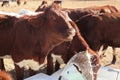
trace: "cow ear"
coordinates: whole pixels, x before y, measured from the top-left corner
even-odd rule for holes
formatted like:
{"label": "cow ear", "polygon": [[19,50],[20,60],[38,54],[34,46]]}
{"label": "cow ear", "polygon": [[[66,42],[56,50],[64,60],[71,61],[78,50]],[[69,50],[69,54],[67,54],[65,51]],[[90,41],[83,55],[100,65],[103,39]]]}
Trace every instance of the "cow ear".
{"label": "cow ear", "polygon": [[32,18],[29,18],[28,20],[29,24],[33,26],[34,27],[38,28],[44,24],[44,18],[36,17]]}

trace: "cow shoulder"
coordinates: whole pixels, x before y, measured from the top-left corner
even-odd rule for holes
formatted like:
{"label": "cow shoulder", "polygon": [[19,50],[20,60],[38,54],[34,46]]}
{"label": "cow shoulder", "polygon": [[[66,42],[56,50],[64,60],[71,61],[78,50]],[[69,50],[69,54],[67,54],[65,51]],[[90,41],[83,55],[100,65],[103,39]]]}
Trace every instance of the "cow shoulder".
{"label": "cow shoulder", "polygon": [[102,17],[98,14],[94,14],[96,15],[91,15],[93,16],[88,17],[88,21],[87,25],[91,27],[97,26],[102,20]]}
{"label": "cow shoulder", "polygon": [[98,24],[102,19],[102,17],[97,14],[89,14],[86,16],[85,14],[85,18],[83,15],[83,18],[82,18],[76,23],[80,25],[78,26],[82,26],[81,29],[84,25],[84,28],[89,28],[87,29],[92,28],[93,28],[93,27],[98,25]]}
{"label": "cow shoulder", "polygon": [[17,19],[17,18],[13,16],[6,15],[2,14],[0,14],[0,29],[8,29],[12,27],[13,27],[15,19],[16,21]]}

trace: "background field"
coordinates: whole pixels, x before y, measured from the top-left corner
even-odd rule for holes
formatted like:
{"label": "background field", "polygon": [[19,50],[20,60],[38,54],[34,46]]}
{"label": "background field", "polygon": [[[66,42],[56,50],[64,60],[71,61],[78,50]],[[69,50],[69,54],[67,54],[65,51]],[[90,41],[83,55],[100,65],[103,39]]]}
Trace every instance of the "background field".
{"label": "background field", "polygon": [[[92,0],[94,1],[87,0],[89,1],[85,0],[79,0],[73,1],[75,0],[68,0],[70,1],[66,0],[63,0],[63,4],[62,5],[63,7],[72,8],[82,8],[92,6],[108,5],[113,5],[119,9],[120,9],[120,0]],[[35,0],[29,0],[27,4],[28,5],[25,5],[17,6],[16,2],[10,2],[10,6],[8,7],[2,7],[0,6],[0,10],[3,11],[9,12],[13,12],[20,13],[18,12],[22,9],[29,9],[27,10],[35,11],[37,8],[41,3],[41,1]],[[104,65],[105,65],[109,64],[112,59],[112,50],[110,46],[107,50],[106,54],[106,58],[105,56],[101,61],[101,64]],[[116,52],[117,56],[117,62],[113,65],[111,65],[109,66],[117,69],[120,69],[120,49],[118,48]],[[11,67],[11,65],[6,65],[9,67]],[[1,6],[2,2],[0,2],[0,4]],[[51,3],[51,1],[48,2]],[[6,61],[9,62],[9,61],[10,60]]]}
{"label": "background field", "polygon": [[[110,5],[113,5],[120,9],[120,0],[63,0],[63,4],[62,5],[63,7],[72,8],[82,8],[90,6],[92,6],[97,5],[95,6],[108,4]],[[28,9],[33,11],[37,9],[37,8],[41,3],[42,0],[28,0],[28,1],[27,5],[22,5],[18,7],[16,3],[17,2],[10,2],[10,7],[0,7],[0,10],[4,11],[13,12],[18,12],[22,9]],[[50,3],[53,1],[51,0],[49,1],[50,0],[48,0],[49,2]],[[0,2],[0,6],[2,3],[3,2]]]}

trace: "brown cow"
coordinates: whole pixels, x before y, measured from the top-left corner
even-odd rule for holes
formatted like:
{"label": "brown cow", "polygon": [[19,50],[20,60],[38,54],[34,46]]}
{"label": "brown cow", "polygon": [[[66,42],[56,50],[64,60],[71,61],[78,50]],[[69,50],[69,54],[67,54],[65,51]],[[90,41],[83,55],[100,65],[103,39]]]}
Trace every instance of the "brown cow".
{"label": "brown cow", "polygon": [[[71,19],[75,21],[78,18],[78,15],[80,17],[80,16],[82,13],[85,13],[84,9],[83,12],[81,12],[78,10],[78,12],[77,12],[77,10],[76,11],[74,10],[69,13],[69,15],[71,17]],[[115,49],[114,49],[116,47],[112,46],[113,47],[113,59],[111,63],[115,63],[116,60],[116,57],[114,53],[115,52]],[[107,48],[108,45],[105,44],[101,44],[104,45],[105,47],[104,47],[104,50]],[[80,29],[81,30],[81,33],[83,35],[83,33],[82,32],[84,32],[85,33],[85,31],[82,30],[85,30],[85,28],[84,29]],[[86,13],[86,14],[90,14],[91,12],[90,13]],[[90,45],[93,46],[92,44],[88,44]],[[95,50],[98,51],[99,49]],[[84,14],[82,15],[83,16]],[[78,20],[79,21],[79,19]],[[86,36],[87,37],[87,35]],[[78,12],[79,12],[79,13]],[[108,13],[108,12],[107,13]],[[75,14],[76,13],[76,14]],[[80,13],[81,13],[81,14]],[[84,21],[83,21],[84,22]],[[85,35],[85,34],[84,34]],[[84,37],[84,36],[83,36]]]}
{"label": "brown cow", "polygon": [[[84,39],[82,37],[80,33],[78,34],[80,35],[76,35],[73,40],[72,42],[65,42],[61,44],[61,45],[54,48],[54,49],[50,52],[55,54],[62,55],[60,56],[64,59],[62,60],[65,61],[66,64],[68,60],[75,54],[80,51],[85,50],[88,48],[89,50],[89,46],[87,45],[88,46],[85,45],[86,43]],[[50,66],[53,66],[51,60],[52,62],[51,57],[51,55],[49,54],[48,58],[47,56],[48,60],[47,58],[48,62],[47,60],[48,64],[47,63],[48,66],[47,67],[48,71],[46,72],[50,72],[47,74],[51,74],[51,73],[53,69],[54,68]],[[87,10],[86,12],[81,14],[80,16],[79,15],[76,15],[79,16],[79,17],[78,18],[80,17],[82,15],[88,14],[89,13]],[[97,66],[94,68],[94,71],[96,73],[98,71],[96,70],[95,69],[99,69],[99,66]],[[92,61],[93,64],[95,65],[100,64],[96,61]],[[94,80],[96,80],[96,75],[95,73],[95,78]],[[75,15],[74,18],[77,18]],[[93,53],[92,51],[91,53]],[[63,63],[65,62],[61,62]],[[78,30],[79,32],[79,29]]]}
{"label": "brown cow", "polygon": [[[76,30],[78,31],[78,35],[77,35],[77,38],[81,44],[83,45],[85,51],[86,49],[89,49],[89,46],[86,44],[85,40],[82,38],[81,34],[79,34],[79,29]],[[52,66],[51,62],[49,62],[49,61],[51,61],[51,59],[50,56],[48,56],[48,59],[47,59],[48,61],[47,62],[48,62],[48,65],[51,65]],[[67,43],[65,43],[65,46],[63,45],[63,47],[61,47],[61,50],[64,51],[64,50],[62,50],[62,49],[67,49],[68,46],[66,45]],[[88,10],[85,13],[79,16],[79,15],[77,15],[78,16],[77,19],[79,19],[83,15],[87,14],[88,12],[87,12]],[[47,68],[48,69],[47,71],[49,75],[52,71],[51,71],[53,69]],[[70,57],[73,57],[71,56],[72,54],[70,53]],[[60,50],[57,50],[61,52]],[[65,52],[65,55],[66,55],[66,52]],[[91,52],[91,53],[94,53],[94,52]],[[63,53],[60,53],[64,55]],[[55,51],[56,49],[54,49]],[[69,45],[69,42],[68,45]],[[68,57],[68,54],[67,57]],[[68,60],[65,60],[68,61]],[[99,63],[96,63],[99,64]],[[82,42],[82,43],[81,42]],[[63,43],[64,44],[64,43]],[[65,46],[66,46],[66,47]],[[63,48],[64,47],[64,48]],[[68,52],[67,52],[68,53]],[[75,53],[74,53],[75,54]],[[94,63],[94,62],[93,63]],[[50,64],[49,63],[50,63]],[[49,67],[49,66],[48,66]]]}
{"label": "brown cow", "polygon": [[[95,14],[97,10],[97,13],[116,13],[120,11],[114,6],[108,5],[104,5],[106,6],[101,6],[89,7],[81,9],[82,8],[76,9],[62,9],[68,11],[69,13],[69,17],[70,15],[71,19],[75,21],[82,16],[89,14]],[[114,64],[116,60],[116,57],[114,51],[115,53],[115,47],[113,47],[113,58],[111,63]],[[106,50],[108,45],[106,45],[102,44],[106,47],[103,48],[104,52]]]}
{"label": "brown cow", "polygon": [[[90,45],[91,48],[95,50],[98,50],[102,44],[105,45],[103,44],[115,47],[119,47],[120,46],[119,43],[120,39],[119,41],[119,35],[116,35],[119,33],[119,29],[120,30],[118,25],[120,25],[119,22],[120,17],[120,13],[111,13],[113,14],[109,13],[105,13],[105,14],[96,15],[92,15],[80,20],[80,21],[77,22],[78,26],[79,24],[80,26],[79,28],[81,29],[81,33],[83,33],[83,35],[86,40]],[[84,27],[81,27],[82,26],[84,25]],[[91,40],[94,39],[94,41]],[[88,24],[85,23],[87,22]],[[113,27],[114,25],[114,29]]]}
{"label": "brown cow", "polygon": [[[115,13],[120,11],[114,6],[109,5],[106,5],[102,6],[98,6],[88,7],[84,9],[92,9],[94,11],[99,11],[99,13]],[[111,62],[111,64],[115,64],[116,60],[116,53],[115,55],[116,50],[115,47],[112,47],[113,51],[113,58]],[[108,45],[104,44],[103,47],[102,53],[100,53],[101,57],[104,56],[105,52],[107,49]]]}
{"label": "brown cow", "polygon": [[[82,44],[77,42],[79,42],[77,38],[78,37],[74,38],[72,42],[73,42],[71,46],[71,42],[69,43],[70,42],[66,43],[62,43],[61,46],[55,48],[52,52],[52,53],[57,54],[63,55],[62,56],[63,60],[64,58],[65,63],[74,55],[74,51],[77,52],[82,51],[80,50],[85,50],[85,48],[80,46]],[[109,13],[118,12],[118,10],[113,6],[106,5],[108,6],[103,7],[105,6],[101,7],[98,8],[100,9],[96,8],[98,9],[93,9],[91,10],[90,8],[86,9],[64,9],[62,10],[66,10],[70,12],[69,15],[72,19],[72,20],[76,21],[77,20],[83,16],[89,14],[94,14],[97,10],[97,13],[101,12],[102,13],[107,12],[107,13],[111,12]],[[51,57],[50,59],[51,56],[52,55],[48,56],[48,65],[51,65],[49,66],[48,66],[48,72],[52,72],[52,67],[49,67],[52,66],[53,66],[51,62],[49,64],[49,61],[51,61]],[[71,48],[72,49],[69,48],[70,46]],[[98,68],[99,70],[99,67]]]}
{"label": "brown cow", "polygon": [[[71,15],[69,15],[72,19],[72,20],[76,21],[77,20],[81,17],[88,14],[93,14],[97,12],[98,13],[105,13],[105,12],[109,13],[110,11],[110,13],[115,12],[117,12],[117,9],[113,6],[105,5],[107,6],[104,6],[93,8],[77,9],[67,9],[65,8],[62,10],[70,12],[69,14]],[[53,53],[61,55],[62,53],[62,58],[64,59],[65,63],[74,55],[73,53],[75,52],[73,51],[78,52],[82,50],[85,50],[85,47],[80,47],[82,46],[78,45],[79,43],[78,42],[76,43],[74,40],[76,39],[74,39],[72,44],[74,46],[71,46],[71,45],[68,41],[68,43],[64,43],[57,47],[53,50],[52,51],[51,53]],[[50,61],[51,61],[51,55],[49,54],[48,58],[47,61],[48,59],[48,63],[49,64],[47,65],[53,66]],[[53,67],[50,67],[48,66],[48,70],[49,74],[51,74],[52,70]],[[39,11],[39,7],[38,9],[35,11]],[[69,48],[70,46],[73,48]],[[67,54],[67,59],[66,57]],[[62,61],[61,63],[63,63]],[[77,45],[79,46],[76,46]],[[68,57],[69,56],[71,57]]]}
{"label": "brown cow", "polygon": [[100,13],[115,13],[120,11],[114,6],[110,5],[105,5],[103,6],[99,6],[87,7],[83,9],[87,9],[95,11],[98,11]]}
{"label": "brown cow", "polygon": [[[62,63],[66,62],[65,63],[76,53],[73,52],[78,52],[86,49],[85,48],[85,47],[82,46],[77,37],[78,36],[74,37],[73,41],[71,42],[66,42],[68,43],[65,42],[63,43],[59,46],[58,46],[51,51],[51,53],[58,54],[56,55],[61,55],[62,59],[63,57],[64,62],[60,62]],[[67,11],[69,12],[69,16],[70,16],[72,20],[76,21],[77,19],[79,22],[79,18],[80,18],[85,15],[89,16],[87,15],[92,14],[94,14],[94,12],[89,10],[90,9],[68,9]],[[51,66],[48,66],[49,73],[50,72],[52,72],[52,67],[49,67],[52,66],[53,66],[50,61],[52,59],[50,58],[51,56],[50,54],[48,57],[48,65],[49,65]],[[85,33],[85,29],[86,30],[84,26],[83,25],[84,29],[84,32],[83,29],[80,29],[80,31]],[[81,34],[83,35],[82,32]],[[86,35],[87,37],[87,34]]]}
{"label": "brown cow", "polygon": [[[68,41],[72,40],[74,35],[75,35],[75,30],[73,25],[71,25],[69,17],[63,11],[62,12],[60,7],[56,5],[53,5],[46,8],[45,12],[30,16],[28,15],[18,18],[6,15],[0,15],[1,16],[0,19],[0,34],[1,32],[0,38],[1,36],[0,45],[0,56],[3,56],[7,54],[11,55],[14,61],[17,62],[18,62],[24,59],[33,59],[37,61],[41,64],[43,63],[45,58],[51,49],[58,45],[64,41]],[[18,80],[21,80],[23,76],[21,72],[22,72],[21,70],[19,71],[17,71]]]}

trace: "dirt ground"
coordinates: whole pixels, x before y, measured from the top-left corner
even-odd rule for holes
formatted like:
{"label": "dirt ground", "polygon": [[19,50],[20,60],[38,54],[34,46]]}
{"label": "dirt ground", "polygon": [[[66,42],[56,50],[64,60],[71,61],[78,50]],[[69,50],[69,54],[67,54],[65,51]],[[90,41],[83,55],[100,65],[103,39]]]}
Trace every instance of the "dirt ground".
{"label": "dirt ground", "polygon": [[[63,0],[63,2],[62,6],[68,8],[82,8],[92,6],[108,5],[113,5],[119,9],[120,9],[120,5],[118,4],[120,4],[120,0]],[[23,4],[19,6],[17,6],[16,2],[10,2],[10,6],[8,7],[1,7],[2,2],[0,2],[0,10],[2,11],[13,12],[17,12],[17,13],[22,9],[28,9],[34,11],[36,10],[41,3],[42,0],[28,0],[28,1],[27,5],[23,5]],[[53,0],[49,0],[51,1],[47,0],[49,1],[50,4]]]}
{"label": "dirt ground", "polygon": [[[74,1],[75,0],[68,0],[70,1],[66,0],[63,0],[63,4],[62,5],[63,7],[72,8],[82,8],[92,6],[107,5],[113,5],[119,9],[120,9],[120,0],[92,0],[94,1],[87,0],[89,1],[85,0],[80,0],[82,1],[78,0]],[[2,11],[9,12],[13,12],[20,13],[18,12],[22,9],[27,9],[33,11],[35,11],[37,8],[41,3],[41,1],[35,0],[28,0],[28,1],[27,5],[23,5],[23,4],[19,6],[17,6],[16,2],[10,2],[10,6],[8,7],[0,7],[1,12]],[[109,47],[106,52],[106,57],[105,57],[101,60],[101,64],[104,65],[106,65],[110,63],[112,59],[112,51],[111,47]],[[113,65],[108,66],[110,67],[114,67],[112,68],[120,69],[120,49],[118,48],[116,52],[117,56],[117,62]],[[10,65],[11,64],[7,65],[6,63],[7,68],[14,68],[14,66]],[[12,61],[8,60],[4,62],[9,63]],[[0,5],[2,4],[0,1]],[[48,2],[51,3],[51,1]]]}

